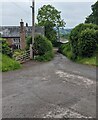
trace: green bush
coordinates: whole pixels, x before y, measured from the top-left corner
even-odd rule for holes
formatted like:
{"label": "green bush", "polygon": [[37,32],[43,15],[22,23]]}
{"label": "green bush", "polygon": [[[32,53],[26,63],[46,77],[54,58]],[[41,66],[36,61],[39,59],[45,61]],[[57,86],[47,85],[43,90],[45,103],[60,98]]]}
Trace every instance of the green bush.
{"label": "green bush", "polygon": [[47,61],[52,59],[53,57],[53,47],[51,42],[45,37],[41,35],[37,35],[35,38],[34,43],[34,50],[36,51],[35,54],[35,55],[39,55],[36,57],[37,60],[42,61]]}
{"label": "green bush", "polygon": [[96,31],[93,29],[85,29],[85,30],[81,32],[79,39],[78,46],[79,52],[79,56],[86,57],[91,57],[94,53],[96,49],[97,46],[96,41]]}
{"label": "green bush", "polygon": [[37,54],[40,55],[44,55],[46,52],[54,50],[53,49],[51,42],[47,39],[48,38],[41,36],[43,35],[38,35],[35,37],[34,44],[34,48],[36,52],[37,50]]}
{"label": "green bush", "polygon": [[[70,35],[69,39],[70,37],[70,42],[71,46],[72,54],[73,59],[75,59],[79,56],[80,52],[80,48],[79,44],[81,32],[88,28],[88,29],[92,29],[96,31],[97,33],[98,27],[98,26],[93,24],[80,24],[77,26],[71,31]],[[97,35],[96,33],[95,37]],[[96,40],[97,40],[97,39],[96,38]],[[85,44],[85,43],[84,42],[84,44]]]}
{"label": "green bush", "polygon": [[50,51],[48,52],[47,52],[43,55],[41,56],[39,55],[35,57],[35,60],[37,60],[41,62],[42,61],[49,61],[53,59],[54,55],[55,54],[51,51]]}
{"label": "green bush", "polygon": [[2,65],[2,67],[0,67],[0,71],[2,70],[3,72],[11,70],[19,69],[21,67],[19,62],[16,61],[5,55],[2,55],[2,62],[1,60],[2,64],[1,63],[0,66]]}
{"label": "green bush", "polygon": [[8,44],[5,39],[1,38],[0,39],[0,52],[2,52],[2,54],[9,55],[7,56],[12,57],[12,53],[10,48]]}
{"label": "green bush", "polygon": [[70,45],[71,44],[67,43],[60,46],[60,53],[61,53],[70,59],[78,63],[86,64],[91,65],[98,66],[97,58],[98,58],[96,55],[98,54],[98,53],[93,54],[93,56],[91,57],[82,57],[78,56],[77,59],[73,60],[71,49]]}
{"label": "green bush", "polygon": [[64,43],[66,44],[62,44],[59,48],[59,52],[61,53],[70,59],[72,59],[72,54],[71,50],[70,43]]}

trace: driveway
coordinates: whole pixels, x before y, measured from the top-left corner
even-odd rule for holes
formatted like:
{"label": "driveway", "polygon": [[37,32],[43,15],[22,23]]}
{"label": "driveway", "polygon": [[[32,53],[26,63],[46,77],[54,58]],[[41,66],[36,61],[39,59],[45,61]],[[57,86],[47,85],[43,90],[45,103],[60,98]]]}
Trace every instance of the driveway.
{"label": "driveway", "polygon": [[57,53],[52,61],[44,63],[36,62],[32,61],[28,62],[23,65],[22,69],[14,71],[3,73],[2,88],[3,92],[2,93],[2,112],[3,118],[91,118],[95,118],[96,116],[96,68],[91,66],[77,64],[72,62],[62,55],[58,53]]}

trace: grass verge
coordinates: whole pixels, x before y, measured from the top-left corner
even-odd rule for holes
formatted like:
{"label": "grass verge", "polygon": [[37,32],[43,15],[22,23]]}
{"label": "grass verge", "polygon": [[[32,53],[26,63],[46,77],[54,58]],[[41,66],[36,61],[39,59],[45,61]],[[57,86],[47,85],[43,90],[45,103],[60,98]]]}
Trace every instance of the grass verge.
{"label": "grass verge", "polygon": [[19,69],[21,67],[20,63],[16,61],[5,55],[1,55],[0,54],[0,58],[2,56],[2,60],[0,59],[0,71],[5,72],[7,71]]}
{"label": "grass verge", "polygon": [[[98,66],[98,61],[96,59],[96,54],[92,55],[94,56],[87,58],[89,57],[85,58],[77,57],[79,58],[75,60],[75,62],[83,64],[91,65]],[[71,48],[69,44],[70,43],[66,43],[66,44],[61,45],[59,49],[59,52],[66,56],[67,57],[72,60],[72,55]]]}
{"label": "grass verge", "polygon": [[78,63],[80,63],[90,65],[98,66],[98,63],[96,61],[96,55],[93,56],[89,58],[79,58],[75,61]]}

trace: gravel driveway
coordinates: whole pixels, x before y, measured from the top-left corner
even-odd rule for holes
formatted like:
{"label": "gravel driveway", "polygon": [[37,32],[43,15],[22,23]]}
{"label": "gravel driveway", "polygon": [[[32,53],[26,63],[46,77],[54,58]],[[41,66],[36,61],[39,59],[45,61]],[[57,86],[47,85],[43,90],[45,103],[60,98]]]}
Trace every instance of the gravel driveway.
{"label": "gravel driveway", "polygon": [[57,53],[52,61],[44,63],[36,62],[32,61],[28,62],[23,65],[22,69],[14,71],[3,73],[2,88],[2,112],[3,118],[64,118],[91,118],[91,117],[95,118],[96,116],[96,68],[91,66],[77,64],[72,62],[62,55],[58,53]]}

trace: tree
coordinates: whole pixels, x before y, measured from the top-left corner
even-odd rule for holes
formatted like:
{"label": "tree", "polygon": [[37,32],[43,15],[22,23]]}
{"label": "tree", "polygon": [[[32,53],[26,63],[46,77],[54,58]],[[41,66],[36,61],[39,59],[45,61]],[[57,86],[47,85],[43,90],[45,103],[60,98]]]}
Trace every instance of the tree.
{"label": "tree", "polygon": [[72,53],[72,57],[73,59],[77,59],[78,56],[83,56],[81,57],[86,56],[91,56],[95,50],[96,48],[96,43],[98,43],[98,37],[97,39],[98,31],[98,26],[94,24],[89,24],[85,23],[87,24],[81,24],[77,25],[71,32],[70,35],[69,39],[70,37],[70,42]]}
{"label": "tree", "polygon": [[65,24],[64,20],[62,20],[60,15],[61,11],[60,13],[59,11],[55,9],[56,8],[50,5],[44,5],[43,7],[38,10],[37,20],[38,18],[38,24],[42,26],[45,26],[45,35],[53,44],[55,39],[56,41],[56,33],[54,29],[54,27],[58,27],[57,28],[65,26]]}
{"label": "tree", "polygon": [[86,19],[85,23],[90,23],[97,24],[98,26],[98,1],[93,5],[91,6],[92,10],[91,16],[90,14]]}
{"label": "tree", "polygon": [[49,24],[45,26],[45,36],[51,41],[54,46],[57,38],[56,32],[53,28],[51,24]]}

